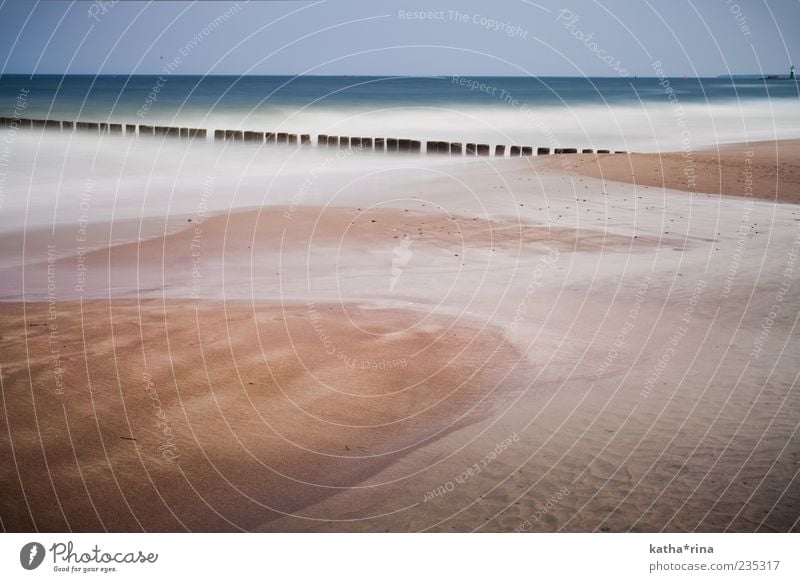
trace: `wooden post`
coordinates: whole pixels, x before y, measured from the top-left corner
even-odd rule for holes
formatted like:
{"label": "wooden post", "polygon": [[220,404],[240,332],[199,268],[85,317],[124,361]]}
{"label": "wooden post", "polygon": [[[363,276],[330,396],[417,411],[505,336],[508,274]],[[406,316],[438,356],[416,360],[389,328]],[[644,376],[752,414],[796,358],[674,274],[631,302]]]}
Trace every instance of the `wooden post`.
{"label": "wooden post", "polygon": [[359,137],[351,137],[350,140],[350,144],[352,148],[356,149],[360,149],[361,145],[361,138]]}
{"label": "wooden post", "polygon": [[291,145],[297,145],[298,141],[298,137],[297,134],[288,134],[288,143]]}
{"label": "wooden post", "polygon": [[334,136],[328,136],[328,146],[332,147],[336,147],[338,144],[338,137]]}
{"label": "wooden post", "polygon": [[288,133],[284,132],[281,132],[277,133],[277,143],[282,144],[284,144],[288,142]]}
{"label": "wooden post", "polygon": [[386,138],[386,151],[389,152],[396,152],[398,148],[398,140],[395,138]]}
{"label": "wooden post", "polygon": [[609,154],[610,152],[610,150],[606,149],[598,149],[597,152],[599,154]]}
{"label": "wooden post", "polygon": [[521,149],[521,155],[525,157],[529,157],[533,156],[533,148],[530,146],[523,146]]}
{"label": "wooden post", "polygon": [[410,151],[413,153],[420,153],[421,151],[421,141],[417,140],[411,140],[410,143]]}
{"label": "wooden post", "polygon": [[471,155],[475,155],[477,151],[477,145],[473,143],[467,143],[466,148],[466,155],[471,156]]}
{"label": "wooden post", "polygon": [[462,143],[458,142],[454,142],[449,144],[449,155],[455,155],[460,156],[462,155],[463,147]]}
{"label": "wooden post", "polygon": [[320,147],[327,146],[328,140],[328,136],[324,134],[319,134],[317,138],[317,146]]}
{"label": "wooden post", "polygon": [[505,146],[503,145],[496,145],[495,150],[495,157],[504,157],[505,153]]}
{"label": "wooden post", "polygon": [[583,149],[582,148],[581,153],[586,154],[592,154],[593,152],[593,150],[591,149]]}
{"label": "wooden post", "polygon": [[398,142],[398,150],[402,152],[406,152],[410,151],[410,140],[408,139],[399,139]]}
{"label": "wooden post", "polygon": [[154,134],[154,128],[153,126],[145,125],[141,125],[140,124],[138,134],[139,132],[139,136],[145,135],[146,136],[153,136]]}
{"label": "wooden post", "polygon": [[187,128],[179,128],[179,137],[184,138],[188,138],[189,134],[189,129]]}
{"label": "wooden post", "polygon": [[375,138],[374,141],[374,148],[376,152],[381,152],[381,153],[385,151],[385,138]]}
{"label": "wooden post", "polygon": [[45,123],[45,127],[53,129],[61,129],[61,123],[60,121],[52,120],[46,120]]}
{"label": "wooden post", "polygon": [[265,135],[265,139],[266,143],[271,144],[272,144],[276,143],[277,135],[273,132],[266,132]]}
{"label": "wooden post", "polygon": [[[214,139],[217,141],[224,141],[226,137],[226,133],[225,130],[219,130],[219,129],[214,131]],[[142,131],[145,126],[140,126],[139,131],[141,136],[142,132]]]}
{"label": "wooden post", "polygon": [[350,138],[348,137],[340,137],[339,140],[339,147],[340,149],[344,149],[349,148]]}
{"label": "wooden post", "polygon": [[372,138],[363,138],[362,136],[361,141],[362,148],[366,151],[372,151],[373,147],[373,142]]}
{"label": "wooden post", "polygon": [[311,144],[311,138],[309,134],[301,134],[300,137],[301,145],[306,146]]}
{"label": "wooden post", "polygon": [[435,141],[427,141],[426,144],[426,153],[430,154],[438,152],[439,142]]}
{"label": "wooden post", "polygon": [[538,147],[537,150],[537,155],[549,155],[550,153],[550,148],[546,147]]}
{"label": "wooden post", "polygon": [[437,142],[437,150],[439,154],[448,155],[449,155],[449,143],[445,141],[441,141]]}
{"label": "wooden post", "polygon": [[126,124],[125,129],[125,134],[128,135],[135,136],[136,134],[136,125],[132,124]]}
{"label": "wooden post", "polygon": [[62,124],[62,130],[65,131],[70,131],[74,129],[74,122],[70,121],[63,121]]}

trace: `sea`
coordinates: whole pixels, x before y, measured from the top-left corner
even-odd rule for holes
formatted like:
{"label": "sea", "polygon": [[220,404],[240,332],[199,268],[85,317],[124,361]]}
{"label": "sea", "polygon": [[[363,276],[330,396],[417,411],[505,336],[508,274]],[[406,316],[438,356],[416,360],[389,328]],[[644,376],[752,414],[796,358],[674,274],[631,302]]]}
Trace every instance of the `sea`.
{"label": "sea", "polygon": [[[407,183],[410,195],[422,195],[429,180],[447,174],[447,164],[482,164],[487,158],[469,157],[364,155],[316,147],[316,135],[396,138],[557,148],[565,147],[637,151],[690,151],[728,143],[800,137],[800,93],[795,81],[766,81],[755,78],[671,78],[399,77],[45,76],[1,75],[0,80],[0,116],[204,128],[210,131],[207,140],[164,139],[0,127],[0,234],[30,229],[166,217],[186,218],[244,208],[309,204],[361,205],[370,192],[380,194],[388,184]],[[215,142],[211,136],[216,129],[312,134],[312,147],[298,148]]]}
{"label": "sea", "polygon": [[0,116],[13,116],[21,94],[25,95],[24,117],[256,131],[274,131],[368,137],[389,137],[498,144],[648,151],[667,151],[697,149],[726,143],[800,137],[800,86],[794,81],[738,77],[692,78],[477,77],[275,76],[163,76],[1,75],[0,80]]}

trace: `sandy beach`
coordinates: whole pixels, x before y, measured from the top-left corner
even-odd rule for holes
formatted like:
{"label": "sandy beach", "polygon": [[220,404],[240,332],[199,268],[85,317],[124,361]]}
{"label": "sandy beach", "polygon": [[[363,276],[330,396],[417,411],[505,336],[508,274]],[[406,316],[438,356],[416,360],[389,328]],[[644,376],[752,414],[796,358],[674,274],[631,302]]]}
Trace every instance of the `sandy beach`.
{"label": "sandy beach", "polygon": [[[0,365],[4,413],[0,418],[0,514],[7,531],[706,531],[798,531],[800,527],[798,348],[800,220],[800,148],[797,142],[770,142],[693,153],[697,180],[688,184],[683,153],[454,161],[409,157],[366,173],[351,159],[297,194],[302,176],[271,182],[264,202],[227,211],[150,213],[140,218],[95,214],[87,225],[71,220],[3,231],[0,261]],[[226,158],[213,188],[257,199],[265,183],[263,169]],[[172,191],[200,198],[205,154],[189,152]],[[126,175],[113,167],[107,171],[131,188]]]}
{"label": "sandy beach", "polygon": [[706,150],[664,153],[633,153],[623,156],[611,154],[562,156],[558,161],[550,160],[551,166],[579,174],[612,181],[623,181],[649,187],[665,188],[697,193],[749,197],[779,202],[800,203],[800,191],[797,186],[800,181],[800,140],[780,140],[718,146],[715,150]]}

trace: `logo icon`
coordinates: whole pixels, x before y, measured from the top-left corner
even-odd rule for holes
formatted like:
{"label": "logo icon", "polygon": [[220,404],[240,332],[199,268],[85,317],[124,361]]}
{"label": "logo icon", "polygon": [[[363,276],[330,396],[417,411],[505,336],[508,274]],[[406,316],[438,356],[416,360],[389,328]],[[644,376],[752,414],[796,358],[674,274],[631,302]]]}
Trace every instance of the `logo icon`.
{"label": "logo icon", "polygon": [[23,568],[27,570],[33,570],[40,566],[45,557],[45,549],[43,545],[37,542],[30,542],[23,546],[20,552],[20,562]]}

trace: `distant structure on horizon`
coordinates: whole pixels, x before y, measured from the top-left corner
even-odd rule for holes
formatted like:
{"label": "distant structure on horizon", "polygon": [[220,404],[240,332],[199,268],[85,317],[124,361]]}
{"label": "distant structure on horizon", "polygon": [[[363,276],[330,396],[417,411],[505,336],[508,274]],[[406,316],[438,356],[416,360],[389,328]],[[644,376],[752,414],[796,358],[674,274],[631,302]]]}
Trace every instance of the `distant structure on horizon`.
{"label": "distant structure on horizon", "polygon": [[789,80],[796,81],[795,69],[795,65],[790,65],[790,71],[788,76],[774,75],[770,75],[763,77],[763,80]]}

